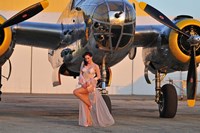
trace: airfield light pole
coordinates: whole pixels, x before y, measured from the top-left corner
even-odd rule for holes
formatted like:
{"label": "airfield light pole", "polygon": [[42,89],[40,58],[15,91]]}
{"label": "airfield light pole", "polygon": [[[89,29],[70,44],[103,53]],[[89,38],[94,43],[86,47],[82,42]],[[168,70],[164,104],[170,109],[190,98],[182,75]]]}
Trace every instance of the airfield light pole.
{"label": "airfield light pole", "polygon": [[32,72],[33,58],[33,47],[31,45],[31,57],[30,62],[31,60],[30,65],[30,94],[32,94]]}
{"label": "airfield light pole", "polygon": [[133,87],[133,82],[134,76],[133,78],[134,74],[133,76],[134,70],[134,60],[132,60],[132,80],[131,78],[132,82],[132,86],[131,95],[133,95],[134,85]]}

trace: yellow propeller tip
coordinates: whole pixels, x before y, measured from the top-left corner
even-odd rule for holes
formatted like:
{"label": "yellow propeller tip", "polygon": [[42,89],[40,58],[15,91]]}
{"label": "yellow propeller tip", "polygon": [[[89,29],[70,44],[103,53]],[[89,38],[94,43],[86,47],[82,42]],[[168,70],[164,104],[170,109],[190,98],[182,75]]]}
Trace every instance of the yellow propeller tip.
{"label": "yellow propeller tip", "polygon": [[187,103],[189,107],[194,107],[195,105],[195,100],[187,100]]}
{"label": "yellow propeller tip", "polygon": [[44,10],[47,6],[48,8],[49,2],[47,0],[43,0],[45,1],[40,2]]}
{"label": "yellow propeller tip", "polygon": [[144,2],[140,2],[139,5],[140,8],[144,10],[146,8],[147,4]]}

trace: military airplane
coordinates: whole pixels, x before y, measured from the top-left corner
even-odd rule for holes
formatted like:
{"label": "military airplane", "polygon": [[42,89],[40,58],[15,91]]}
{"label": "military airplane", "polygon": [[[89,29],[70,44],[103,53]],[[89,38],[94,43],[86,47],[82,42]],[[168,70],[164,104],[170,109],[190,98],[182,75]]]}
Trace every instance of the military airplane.
{"label": "military airplane", "polygon": [[[61,84],[59,75],[71,76],[75,77],[79,76],[79,71],[80,65],[83,60],[82,55],[84,52],[89,51],[93,53],[93,60],[101,67],[102,78],[99,82],[102,89],[102,94],[106,93],[106,87],[110,85],[111,79],[111,67],[121,61],[128,55],[132,61],[136,55],[137,47],[143,47],[143,59],[145,67],[144,76],[147,82],[150,83],[148,76],[148,71],[151,71],[155,76],[155,100],[158,105],[160,117],[165,118],[172,118],[176,115],[177,109],[177,95],[175,87],[171,84],[166,84],[161,87],[161,75],[177,71],[188,71],[187,82],[187,100],[189,106],[194,106],[195,104],[197,82],[197,66],[200,61],[200,35],[200,22],[196,20],[191,16],[185,15],[181,15],[171,20],[155,8],[143,2],[139,3],[140,8],[163,24],[157,25],[136,25],[135,3],[130,3],[126,0],[70,0],[68,6],[61,15],[57,24],[33,22],[21,22],[35,15],[48,6],[48,1],[44,0],[29,7],[23,10],[7,20],[1,15],[0,20],[0,72],[2,71],[2,67],[12,54],[14,50],[15,44],[17,44],[42,48],[49,49],[48,55],[50,63],[54,69],[53,75],[54,79],[53,85],[55,86]],[[111,102],[108,95],[103,95],[105,101],[111,112]]]}

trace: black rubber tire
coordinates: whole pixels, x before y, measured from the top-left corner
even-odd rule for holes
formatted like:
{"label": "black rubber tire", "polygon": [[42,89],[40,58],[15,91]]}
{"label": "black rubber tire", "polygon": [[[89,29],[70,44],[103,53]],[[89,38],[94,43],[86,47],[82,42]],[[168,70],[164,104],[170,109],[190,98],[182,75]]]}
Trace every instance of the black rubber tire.
{"label": "black rubber tire", "polygon": [[161,97],[161,103],[159,105],[159,109],[160,117],[163,118],[171,118],[175,117],[177,110],[178,101],[177,94],[175,87],[171,84],[165,84],[161,89],[163,95]]}
{"label": "black rubber tire", "polygon": [[102,95],[103,98],[110,112],[111,114],[112,112],[112,106],[110,98],[108,95]]}

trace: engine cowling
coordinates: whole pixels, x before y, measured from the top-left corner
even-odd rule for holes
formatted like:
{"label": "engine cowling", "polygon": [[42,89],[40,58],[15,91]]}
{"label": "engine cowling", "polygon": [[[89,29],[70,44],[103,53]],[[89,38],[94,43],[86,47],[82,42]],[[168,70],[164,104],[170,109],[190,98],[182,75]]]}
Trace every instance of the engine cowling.
{"label": "engine cowling", "polygon": [[[9,59],[13,51],[14,46],[14,42],[12,40],[12,31],[10,27],[6,27],[8,28],[0,29],[0,66],[1,66],[5,63],[7,59]],[[0,15],[0,25],[4,23],[7,20],[4,17]]]}
{"label": "engine cowling", "polygon": [[[189,61],[190,57],[190,45],[188,41],[187,40],[188,38],[181,34],[176,32],[177,31],[171,30],[170,34],[169,35],[169,47],[171,51],[171,52],[175,57],[175,58],[184,63],[187,63]],[[190,35],[200,35],[200,22],[194,19],[190,18],[185,18],[177,21],[176,26],[180,28],[181,30]],[[200,61],[200,47],[197,47],[196,50],[196,62],[199,63]]]}

